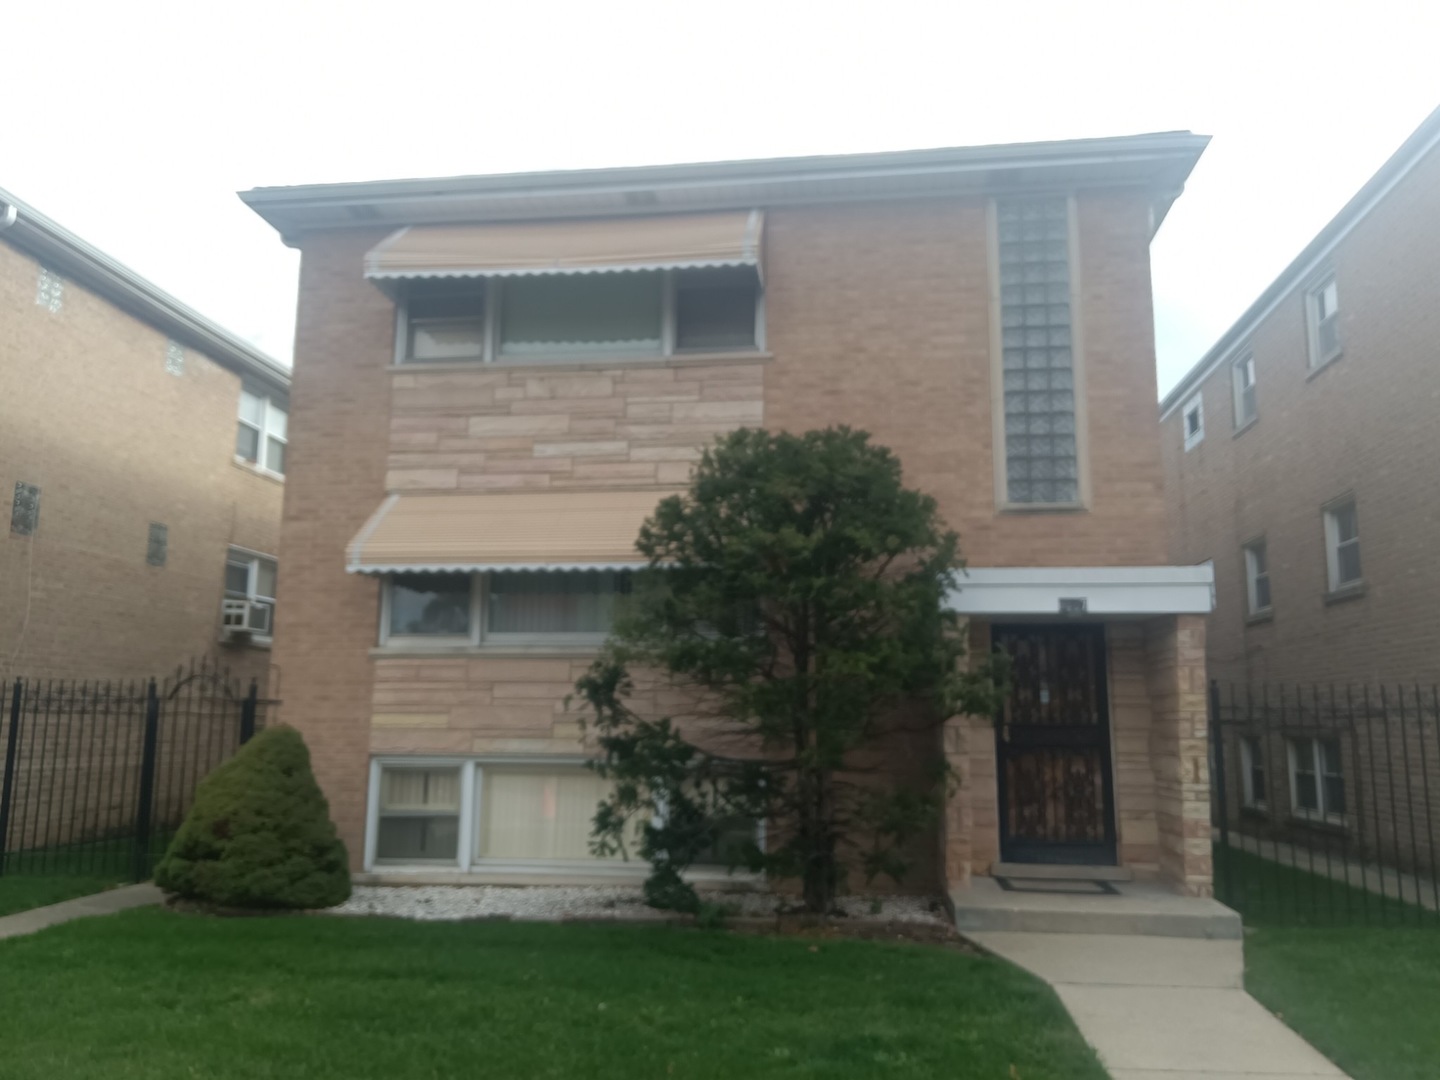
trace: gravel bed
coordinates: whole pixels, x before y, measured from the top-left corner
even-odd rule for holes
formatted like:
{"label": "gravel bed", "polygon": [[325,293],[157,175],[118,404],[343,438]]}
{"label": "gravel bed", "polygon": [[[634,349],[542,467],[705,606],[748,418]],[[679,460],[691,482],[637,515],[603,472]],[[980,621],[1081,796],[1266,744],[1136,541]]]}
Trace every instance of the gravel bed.
{"label": "gravel bed", "polygon": [[[374,915],[433,921],[449,921],[504,917],[526,920],[549,921],[572,919],[660,920],[670,915],[644,905],[639,888],[604,886],[528,886],[463,885],[459,886],[356,886],[349,901],[328,911],[339,915]],[[864,919],[949,926],[944,910],[932,910],[937,902],[927,897],[888,896],[881,898],[854,896],[842,898],[839,905],[846,915]],[[768,917],[792,901],[767,892],[710,894],[710,898],[733,909],[738,917]],[[873,910],[877,898],[880,910]]]}

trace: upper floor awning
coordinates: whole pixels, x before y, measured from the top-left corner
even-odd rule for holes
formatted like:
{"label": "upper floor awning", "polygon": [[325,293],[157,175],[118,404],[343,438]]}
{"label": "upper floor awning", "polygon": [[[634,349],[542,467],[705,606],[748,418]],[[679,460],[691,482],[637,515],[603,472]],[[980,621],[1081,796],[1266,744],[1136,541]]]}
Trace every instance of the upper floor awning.
{"label": "upper floor awning", "polygon": [[604,569],[638,568],[647,564],[635,546],[642,523],[654,513],[657,503],[671,492],[651,489],[646,491],[462,494],[391,494],[347,546],[347,571],[359,573],[438,571]]}
{"label": "upper floor awning", "polygon": [[759,272],[763,215],[759,210],[714,213],[466,225],[428,225],[403,228],[388,237],[365,255],[365,275],[371,279],[384,279],[574,274],[685,268],[754,266]]}

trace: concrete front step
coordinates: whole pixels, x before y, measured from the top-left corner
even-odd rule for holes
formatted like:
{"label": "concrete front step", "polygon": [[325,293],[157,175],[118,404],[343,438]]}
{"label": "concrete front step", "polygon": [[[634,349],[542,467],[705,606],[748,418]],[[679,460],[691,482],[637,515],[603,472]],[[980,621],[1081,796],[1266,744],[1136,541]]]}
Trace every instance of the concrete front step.
{"label": "concrete front step", "polygon": [[1019,880],[1082,881],[1098,881],[1117,882],[1133,880],[1133,874],[1128,868],[1116,866],[1071,865],[1023,863],[992,863],[990,870],[990,876]]}
{"label": "concrete front step", "polygon": [[[1020,889],[1005,890],[993,878],[975,877],[969,886],[950,893],[957,928],[963,933],[995,931],[1070,934],[1101,934],[1237,940],[1243,935],[1240,915],[1214,899],[1181,897],[1162,885],[1148,882],[1124,882],[1110,885],[1111,892],[1084,893],[1048,890],[1046,882],[1024,882]],[[1080,888],[1081,882],[1053,883],[1055,889]]]}

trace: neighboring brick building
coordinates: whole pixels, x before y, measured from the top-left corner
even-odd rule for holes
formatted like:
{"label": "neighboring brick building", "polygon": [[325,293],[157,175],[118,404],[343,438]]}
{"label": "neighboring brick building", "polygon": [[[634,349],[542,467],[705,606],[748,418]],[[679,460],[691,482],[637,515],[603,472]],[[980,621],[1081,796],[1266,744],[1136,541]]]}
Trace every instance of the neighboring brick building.
{"label": "neighboring brick building", "polygon": [[1434,112],[1164,399],[1160,411],[1172,560],[1183,565],[1213,561],[1217,603],[1209,624],[1209,669],[1218,678],[1245,682],[1430,683],[1440,680],[1440,562],[1433,557],[1440,526],[1440,430],[1435,411],[1440,397],[1440,302],[1440,114]]}
{"label": "neighboring brick building", "polygon": [[[0,549],[0,675],[97,679],[162,675],[193,657],[215,656],[239,677],[266,679],[283,482],[287,369],[166,294],[4,191],[0,191],[0,480],[9,524]],[[221,629],[226,621],[250,624],[250,633]]]}
{"label": "neighboring brick building", "polygon": [[[1017,654],[1018,690],[998,739],[991,717],[950,720],[944,746],[961,782],[916,888],[959,885],[1002,860],[1116,864],[1198,894],[1210,886],[1203,671],[1209,570],[1167,566],[1159,445],[1150,414],[1155,392],[1148,244],[1206,141],[1187,132],[1116,139],[839,157],[254,190],[243,198],[302,253],[294,396],[296,432],[284,523],[287,603],[275,643],[287,721],[303,729],[356,870],[470,880],[592,879],[637,871],[590,859],[584,843],[598,790],[563,700],[604,634],[606,603],[633,564],[636,528],[715,436],[743,424],[795,431],[845,422],[898,451],[910,483],[931,493],[961,537],[971,574],[954,600],[984,651],[992,638]],[[658,711],[684,707],[659,689],[647,701]]]}

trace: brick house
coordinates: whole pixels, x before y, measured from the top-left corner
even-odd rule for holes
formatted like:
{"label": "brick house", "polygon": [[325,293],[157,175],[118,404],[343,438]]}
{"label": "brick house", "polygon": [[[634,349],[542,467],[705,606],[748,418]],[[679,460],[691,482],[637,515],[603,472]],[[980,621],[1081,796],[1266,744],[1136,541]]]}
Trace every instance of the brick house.
{"label": "brick house", "polygon": [[1217,603],[1209,625],[1211,671],[1220,678],[1250,681],[1435,681],[1440,678],[1440,567],[1431,556],[1439,523],[1440,427],[1433,418],[1440,377],[1434,358],[1440,323],[1433,285],[1440,273],[1440,114],[1434,112],[1174,388],[1161,403],[1160,417],[1172,559],[1180,565],[1214,561]]}
{"label": "brick house", "polygon": [[242,678],[267,675],[283,482],[289,371],[4,191],[0,191],[0,483],[7,494],[9,526],[0,548],[0,674],[87,679],[162,675],[195,656],[210,656]]}
{"label": "brick house", "polygon": [[952,718],[940,746],[961,782],[912,888],[956,887],[1004,862],[1110,864],[1197,895],[1210,890],[1203,672],[1209,569],[1168,566],[1159,447],[1150,412],[1156,397],[1148,245],[1206,141],[1175,132],[1116,139],[746,162],[259,189],[242,198],[302,252],[292,446],[283,538],[288,603],[275,638],[286,720],[303,729],[356,870],[385,880],[614,880],[640,868],[590,858],[585,841],[599,789],[563,700],[603,637],[612,599],[637,561],[632,539],[658,497],[684,484],[702,446],[741,424],[799,431],[844,422],[898,451],[911,484],[930,492],[961,537],[971,571],[954,600],[981,651],[1002,646],[1016,655],[1016,690],[1003,718]]}

